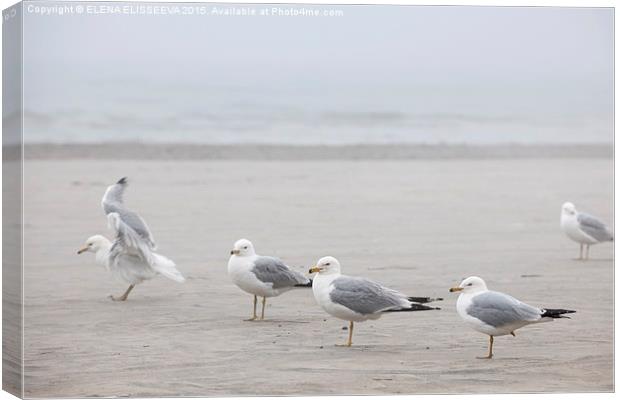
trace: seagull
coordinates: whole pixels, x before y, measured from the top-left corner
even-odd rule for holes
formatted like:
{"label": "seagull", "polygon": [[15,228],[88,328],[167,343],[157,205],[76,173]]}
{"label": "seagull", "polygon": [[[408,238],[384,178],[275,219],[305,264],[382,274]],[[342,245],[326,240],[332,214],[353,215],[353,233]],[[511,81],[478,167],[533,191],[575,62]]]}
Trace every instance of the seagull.
{"label": "seagull", "polygon": [[86,245],[78,251],[78,255],[85,251],[95,252],[97,263],[104,264],[111,271],[118,273],[130,286],[122,296],[118,297],[110,296],[114,301],[125,301],[135,285],[159,273],[178,282],[183,282],[184,278],[176,268],[175,263],[163,256],[153,252],[156,248],[152,235],[145,221],[136,213],[127,209],[124,205],[123,198],[124,192],[128,184],[127,178],[123,177],[117,183],[107,187],[101,202],[104,211],[107,216],[109,226],[115,231],[115,239],[113,243],[101,235],[94,236],[87,240]]}
{"label": "seagull", "polygon": [[262,308],[260,320],[264,320],[266,298],[275,297],[296,287],[311,287],[312,281],[302,274],[293,270],[277,258],[257,255],[251,242],[246,239],[240,239],[234,244],[228,264],[228,274],[234,284],[244,291],[253,295],[253,316],[246,321],[253,321],[258,319],[256,309],[258,296],[262,297]]}
{"label": "seagull", "polygon": [[[573,203],[567,202],[562,205],[561,220],[561,226],[566,235],[574,241],[580,244],[580,253],[579,260],[587,260],[589,257],[589,246],[595,244],[614,240],[613,234],[605,224],[597,218],[584,213],[578,212]],[[583,256],[583,252],[584,244],[586,249],[585,258]]]}
{"label": "seagull", "polygon": [[313,293],[317,302],[328,314],[350,322],[348,340],[344,346],[348,347],[352,345],[354,322],[362,322],[370,319],[375,320],[380,318],[384,312],[439,310],[440,308],[431,307],[420,304],[444,299],[434,299],[426,297],[411,297],[367,279],[342,275],[340,263],[333,257],[328,256],[320,259],[315,266],[310,269],[309,273],[315,273],[312,284]]}
{"label": "seagull", "polygon": [[504,293],[488,290],[484,280],[475,276],[464,279],[459,286],[451,288],[449,292],[460,292],[456,306],[458,314],[470,327],[479,332],[489,335],[489,348],[487,356],[477,358],[490,359],[493,355],[493,344],[495,336],[511,335],[516,336],[514,331],[527,325],[542,322],[547,322],[557,318],[570,318],[563,314],[575,313],[575,310],[557,309],[543,309],[534,307],[524,303]]}
{"label": "seagull", "polygon": [[137,255],[129,254],[122,254],[118,255],[114,263],[110,263],[110,251],[113,246],[113,242],[101,235],[94,235],[87,239],[84,246],[78,250],[78,254],[89,252],[95,253],[95,257],[96,263],[104,267],[120,279],[126,282],[130,285],[123,295],[117,297],[112,295],[108,297],[114,301],[125,301],[133,288],[138,284],[146,280],[152,279],[159,274],[180,283],[184,282],[185,280],[181,273],[177,270],[175,264],[169,259],[156,253],[151,254],[154,262],[151,266]]}

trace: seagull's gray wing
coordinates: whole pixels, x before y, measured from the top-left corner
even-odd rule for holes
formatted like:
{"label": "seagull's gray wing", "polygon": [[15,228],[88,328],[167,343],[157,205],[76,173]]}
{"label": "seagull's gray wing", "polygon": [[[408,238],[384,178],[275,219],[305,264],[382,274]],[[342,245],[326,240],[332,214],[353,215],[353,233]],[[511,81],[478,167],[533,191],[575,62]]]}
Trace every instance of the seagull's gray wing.
{"label": "seagull's gray wing", "polygon": [[342,276],[335,279],[332,283],[333,289],[329,294],[332,302],[342,305],[357,313],[366,315],[389,310],[401,309],[410,303],[405,295],[401,293],[383,286],[377,283],[367,279],[354,277]]}
{"label": "seagull's gray wing", "polygon": [[117,213],[122,223],[126,225],[126,230],[128,234],[134,233],[142,239],[151,250],[155,250],[156,246],[152,235],[145,221],[136,213],[127,209],[123,203],[123,194],[128,183],[127,178],[123,177],[115,184],[108,187],[102,199],[102,206],[105,212],[108,216],[112,213]]}
{"label": "seagull's gray wing", "polygon": [[298,285],[308,284],[309,279],[300,273],[292,270],[280,260],[274,257],[260,256],[254,261],[254,265],[252,271],[260,281],[267,283],[272,283],[272,288],[276,289],[280,288],[291,287]]}
{"label": "seagull's gray wing", "polygon": [[593,238],[600,242],[613,240],[613,236],[605,224],[597,218],[593,216],[583,213],[579,213],[577,217],[579,224],[580,229]]}
{"label": "seagull's gray wing", "polygon": [[108,214],[111,212],[115,212],[114,208],[117,208],[123,204],[123,196],[128,182],[126,177],[122,177],[117,183],[112,185],[107,188],[102,199],[101,203],[105,213]]}
{"label": "seagull's gray wing", "polygon": [[109,254],[110,262],[117,265],[120,257],[123,253],[137,255],[152,266],[155,262],[152,251],[151,243],[147,241],[133,229],[130,225],[125,222],[117,212],[112,212],[108,214],[108,220],[110,227],[116,232],[115,240]]}
{"label": "seagull's gray wing", "polygon": [[508,295],[498,292],[488,291],[472,297],[472,302],[466,310],[467,314],[478,319],[488,325],[495,327],[501,327],[512,323],[525,321],[532,322],[539,320],[541,318],[542,310],[524,303]]}

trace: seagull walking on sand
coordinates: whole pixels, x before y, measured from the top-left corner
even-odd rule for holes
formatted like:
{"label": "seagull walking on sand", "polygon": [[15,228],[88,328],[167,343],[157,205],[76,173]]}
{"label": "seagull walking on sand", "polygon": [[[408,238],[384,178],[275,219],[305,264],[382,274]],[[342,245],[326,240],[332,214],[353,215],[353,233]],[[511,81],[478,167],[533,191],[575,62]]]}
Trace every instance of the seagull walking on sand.
{"label": "seagull walking on sand", "polygon": [[102,199],[102,206],[108,218],[109,226],[115,231],[115,239],[113,243],[101,235],[96,235],[87,239],[86,244],[77,252],[80,254],[87,251],[95,253],[97,263],[104,266],[110,271],[130,285],[123,295],[116,297],[111,295],[110,298],[115,301],[125,301],[133,288],[138,284],[159,274],[178,282],[184,282],[185,280],[181,273],[177,270],[174,262],[162,255],[152,252],[156,249],[153,237],[144,220],[136,213],[127,209],[123,202],[123,195],[127,185],[127,178],[123,177],[115,184],[108,187]]}
{"label": "seagull walking on sand", "polygon": [[88,238],[84,246],[78,250],[78,254],[89,252],[95,253],[95,259],[97,264],[104,267],[118,278],[130,285],[123,295],[119,296],[110,295],[109,298],[115,301],[125,301],[133,288],[138,284],[146,280],[151,279],[160,274],[180,283],[185,281],[184,277],[176,268],[174,262],[167,258],[156,253],[152,253],[153,265],[149,264],[137,255],[124,253],[116,256],[114,263],[110,263],[110,255],[113,244],[110,240],[101,235],[95,235]]}
{"label": "seagull walking on sand", "polygon": [[472,276],[462,281],[459,286],[451,288],[449,292],[460,292],[456,306],[458,313],[465,322],[473,329],[489,336],[489,347],[487,356],[478,358],[488,359],[492,358],[494,337],[508,335],[516,336],[514,331],[527,325],[551,321],[558,318],[570,318],[563,314],[574,313],[574,310],[537,308],[522,302],[504,293],[488,290],[484,280],[476,276]]}
{"label": "seagull walking on sand", "polygon": [[342,275],[340,264],[334,257],[327,256],[320,259],[315,266],[310,269],[309,273],[316,273],[313,279],[312,288],[317,303],[329,314],[337,318],[349,321],[349,329],[348,340],[344,346],[351,347],[352,341],[354,322],[361,322],[370,319],[374,320],[378,319],[386,312],[395,312],[433,310],[439,310],[439,308],[431,307],[421,304],[439,300],[426,297],[411,297],[367,279]]}
{"label": "seagull walking on sand", "polygon": [[258,297],[262,297],[262,307],[260,320],[264,319],[266,301],[267,297],[275,297],[297,287],[311,287],[312,281],[302,274],[293,270],[277,258],[257,255],[251,242],[246,239],[240,239],[234,244],[228,264],[228,274],[234,284],[244,291],[253,295],[253,315],[248,321],[253,321],[259,319],[256,312]]}
{"label": "seagull walking on sand", "polygon": [[[613,234],[605,224],[596,217],[577,211],[576,207],[571,202],[567,202],[562,205],[561,220],[561,226],[566,235],[574,241],[580,244],[580,253],[579,260],[587,260],[589,257],[589,251],[590,245],[614,240]],[[584,245],[585,247],[585,258],[584,255]]]}

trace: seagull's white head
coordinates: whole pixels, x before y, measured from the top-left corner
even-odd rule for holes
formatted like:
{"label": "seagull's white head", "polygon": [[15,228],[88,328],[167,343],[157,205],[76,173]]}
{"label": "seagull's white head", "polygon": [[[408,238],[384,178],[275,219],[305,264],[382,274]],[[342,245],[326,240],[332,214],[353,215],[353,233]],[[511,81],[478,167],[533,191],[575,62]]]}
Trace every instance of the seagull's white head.
{"label": "seagull's white head", "polygon": [[562,206],[562,213],[565,215],[574,215],[578,212],[577,211],[573,203],[567,202],[565,202]]}
{"label": "seagull's white head", "polygon": [[245,239],[241,239],[234,243],[233,248],[230,253],[231,255],[244,256],[252,256],[256,254],[253,245],[249,240]]}
{"label": "seagull's white head", "polygon": [[449,292],[457,292],[470,293],[474,293],[487,290],[487,286],[483,279],[475,276],[467,278],[461,282],[459,286],[451,288]]}
{"label": "seagull's white head", "polygon": [[77,254],[81,254],[84,252],[96,252],[100,249],[105,246],[110,246],[110,241],[102,235],[95,235],[88,238],[85,243],[83,247],[80,248],[77,252]]}
{"label": "seagull's white head", "polygon": [[327,256],[320,259],[314,267],[310,268],[309,273],[313,273],[317,272],[321,274],[340,273],[341,268],[340,264],[336,258],[329,256]]}

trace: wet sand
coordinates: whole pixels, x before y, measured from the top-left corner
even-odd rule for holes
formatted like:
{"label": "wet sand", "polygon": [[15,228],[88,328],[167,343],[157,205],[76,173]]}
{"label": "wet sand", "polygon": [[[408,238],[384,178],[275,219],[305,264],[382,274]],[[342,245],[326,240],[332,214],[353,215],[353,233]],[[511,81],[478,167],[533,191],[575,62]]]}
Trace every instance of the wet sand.
{"label": "wet sand", "polygon": [[[25,395],[29,397],[291,395],[547,392],[613,391],[613,249],[610,243],[592,247],[590,262],[575,261],[579,248],[559,231],[560,205],[567,200],[611,223],[612,219],[613,177],[610,157],[555,159],[280,161],[206,160],[28,160],[25,170]],[[352,349],[333,346],[346,340],[345,322],[330,317],[316,305],[310,289],[300,289],[269,300],[265,322],[243,322],[251,313],[251,297],[232,285],[225,268],[232,243],[243,236],[252,240],[260,254],[275,255],[303,271],[323,255],[333,255],[341,261],[344,273],[369,277],[409,294],[445,297],[440,311],[389,314],[377,321],[357,324]],[[76,251],[90,234],[109,234],[99,203],[106,185],[127,174],[132,182],[125,199],[128,206],[140,212],[149,224],[161,252],[175,261],[188,280],[183,285],[160,277],[137,287],[124,304],[111,302],[106,295],[122,293],[126,288],[94,263],[93,254],[76,255]],[[456,298],[447,289],[469,275],[481,275],[492,289],[504,291],[536,306],[578,309],[573,318],[522,328],[515,336],[496,339],[494,360],[475,359],[486,352],[487,337],[466,328],[454,310]]]}

